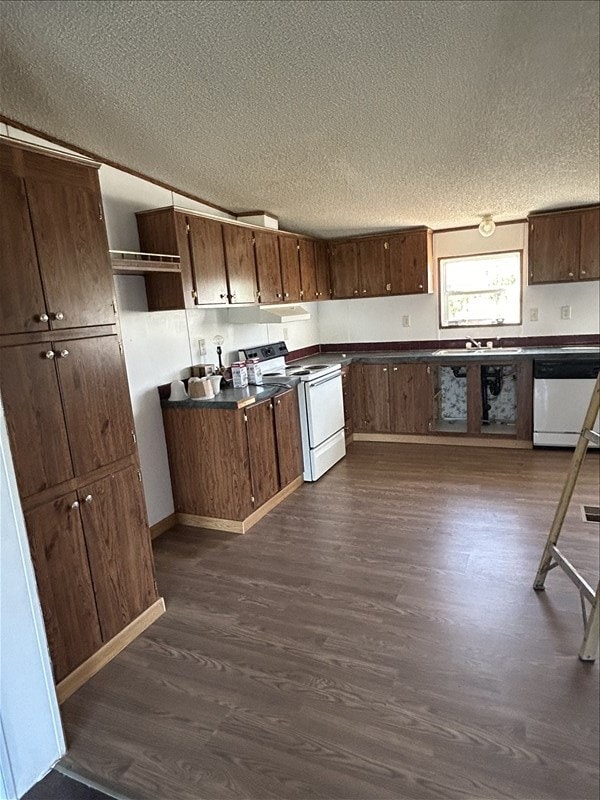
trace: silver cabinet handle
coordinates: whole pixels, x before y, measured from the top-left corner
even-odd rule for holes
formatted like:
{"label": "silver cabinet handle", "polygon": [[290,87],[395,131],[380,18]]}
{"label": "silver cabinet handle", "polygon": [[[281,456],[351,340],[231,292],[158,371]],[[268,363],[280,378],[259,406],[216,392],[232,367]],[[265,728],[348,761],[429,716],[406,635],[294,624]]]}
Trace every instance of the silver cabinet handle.
{"label": "silver cabinet handle", "polygon": [[55,355],[54,351],[50,350],[49,350],[45,352],[45,357],[50,360],[54,359]]}
{"label": "silver cabinet handle", "polygon": [[367,291],[366,289],[365,289],[363,289],[363,293],[365,293],[366,295]]}
{"label": "silver cabinet handle", "polygon": [[586,275],[586,273],[587,275],[586,270],[582,270],[580,271],[582,275]]}
{"label": "silver cabinet handle", "polygon": [[277,293],[276,296],[277,298],[281,298],[282,296],[282,294],[281,293]]}
{"label": "silver cabinet handle", "polygon": [[226,293],[222,293],[219,295],[221,299],[223,299],[228,298],[228,294]]}
{"label": "silver cabinet handle", "polygon": [[354,291],[355,296],[357,293],[358,295],[358,291],[356,288]]}
{"label": "silver cabinet handle", "polygon": [[58,355],[62,358],[65,358],[69,356],[69,350],[66,349],[62,349]]}
{"label": "silver cabinet handle", "polygon": [[40,313],[37,318],[39,322],[43,322],[44,323],[49,321],[49,317],[47,313]]}
{"label": "silver cabinet handle", "polygon": [[393,369],[394,372],[398,371],[398,369],[399,368],[395,367]]}
{"label": "silver cabinet handle", "polygon": [[58,311],[52,315],[54,319],[60,321],[64,320],[64,313],[60,311]]}
{"label": "silver cabinet handle", "polygon": [[80,505],[79,501],[75,500],[70,506],[70,509],[74,510],[78,509]]}
{"label": "silver cabinet handle", "polygon": [[285,292],[284,295],[285,298],[289,297],[289,293]]}
{"label": "silver cabinet handle", "polygon": [[278,406],[281,405],[281,401],[279,398],[276,402],[277,407]]}
{"label": "silver cabinet handle", "polygon": [[574,275],[574,273],[573,272],[569,272],[568,275],[569,277],[573,277]]}
{"label": "silver cabinet handle", "polygon": [[230,296],[230,299],[235,299],[236,297],[236,293],[232,293]]}
{"label": "silver cabinet handle", "polygon": [[388,371],[387,368],[383,368],[383,372],[387,372]]}
{"label": "silver cabinet handle", "polygon": [[88,494],[84,499],[84,501],[88,504],[90,504],[93,500],[93,496],[90,494]]}
{"label": "silver cabinet handle", "polygon": [[418,288],[421,289],[423,289],[423,284],[419,284]]}

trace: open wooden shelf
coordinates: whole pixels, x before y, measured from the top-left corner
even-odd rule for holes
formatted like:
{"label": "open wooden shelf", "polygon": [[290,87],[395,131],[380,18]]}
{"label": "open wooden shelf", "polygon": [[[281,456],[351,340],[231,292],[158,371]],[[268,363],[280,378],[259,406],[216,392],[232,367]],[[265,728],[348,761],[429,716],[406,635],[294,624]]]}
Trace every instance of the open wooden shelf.
{"label": "open wooden shelf", "polygon": [[154,273],[181,273],[181,268],[180,257],[175,255],[171,255],[111,250],[109,252],[114,274],[127,275],[134,275]]}

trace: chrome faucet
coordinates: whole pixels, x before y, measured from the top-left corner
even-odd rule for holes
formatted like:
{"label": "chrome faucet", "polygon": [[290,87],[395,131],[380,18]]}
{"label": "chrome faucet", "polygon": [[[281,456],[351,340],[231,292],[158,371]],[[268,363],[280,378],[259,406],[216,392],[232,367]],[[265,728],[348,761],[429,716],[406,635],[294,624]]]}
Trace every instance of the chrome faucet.
{"label": "chrome faucet", "polygon": [[466,341],[470,341],[476,348],[482,348],[482,344],[481,342],[474,339],[474,338],[470,336],[465,336]]}

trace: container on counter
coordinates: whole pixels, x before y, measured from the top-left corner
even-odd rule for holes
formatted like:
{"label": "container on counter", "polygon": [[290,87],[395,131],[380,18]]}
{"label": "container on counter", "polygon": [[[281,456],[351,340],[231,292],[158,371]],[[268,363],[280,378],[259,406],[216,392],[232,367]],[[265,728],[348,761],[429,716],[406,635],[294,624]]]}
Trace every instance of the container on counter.
{"label": "container on counter", "polygon": [[188,380],[188,391],[191,399],[209,399],[215,397],[210,379],[205,377],[203,378],[193,377]]}
{"label": "container on counter", "polygon": [[245,362],[241,361],[232,363],[231,368],[233,383],[233,388],[243,388],[248,386],[248,371]]}
{"label": "container on counter", "polygon": [[251,358],[246,361],[247,370],[248,374],[248,380],[250,384],[257,385],[261,385],[263,382],[262,370],[260,364],[259,358]]}
{"label": "container on counter", "polygon": [[209,377],[213,375],[216,371],[216,366],[213,364],[199,364],[191,366],[191,372],[192,376],[201,378],[204,377]]}

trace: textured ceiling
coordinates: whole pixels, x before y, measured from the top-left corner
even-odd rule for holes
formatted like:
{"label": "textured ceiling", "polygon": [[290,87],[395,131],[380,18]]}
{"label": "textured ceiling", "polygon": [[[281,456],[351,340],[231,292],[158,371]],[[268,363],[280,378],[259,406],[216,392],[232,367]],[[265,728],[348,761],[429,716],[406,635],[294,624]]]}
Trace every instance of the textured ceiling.
{"label": "textured ceiling", "polygon": [[327,235],[423,224],[436,228],[477,222],[488,211],[498,220],[524,216],[529,210],[598,200],[599,79],[598,75],[599,5],[595,2],[292,2],[77,2],[29,1],[0,2],[1,114],[233,210],[265,209],[279,217],[280,227]]}

